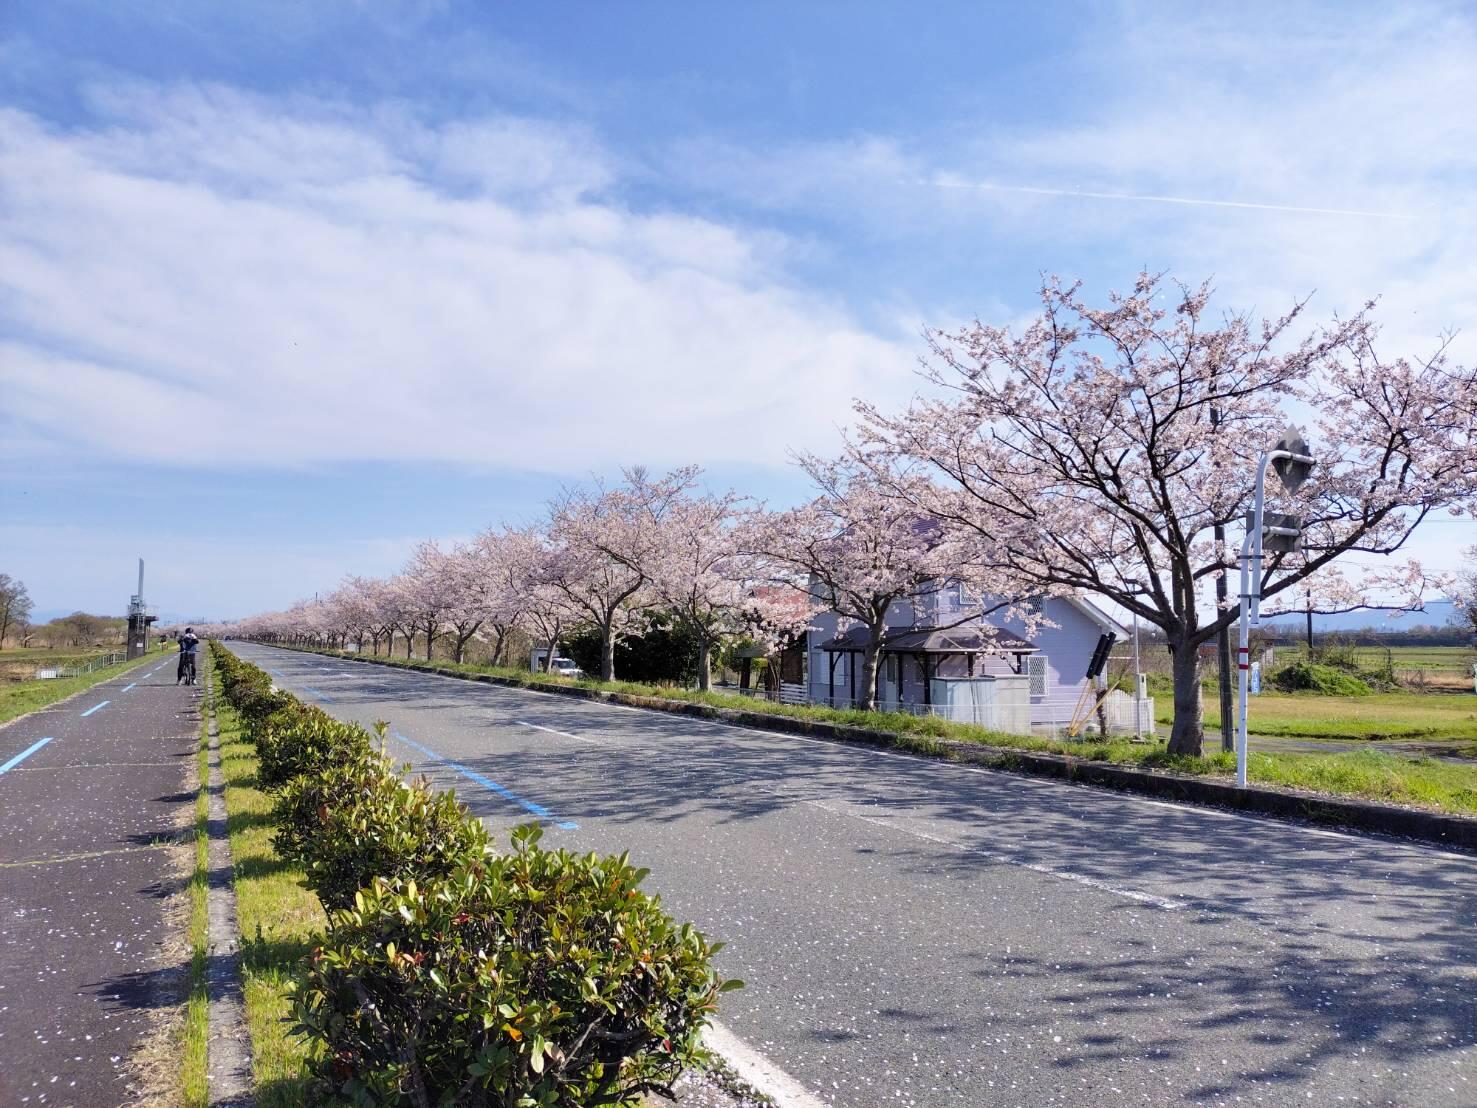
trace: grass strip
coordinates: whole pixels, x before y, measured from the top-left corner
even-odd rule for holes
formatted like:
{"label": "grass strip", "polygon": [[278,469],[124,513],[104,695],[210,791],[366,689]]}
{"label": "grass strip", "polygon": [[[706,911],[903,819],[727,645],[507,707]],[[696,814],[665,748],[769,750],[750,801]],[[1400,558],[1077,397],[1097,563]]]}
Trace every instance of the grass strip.
{"label": "grass strip", "polygon": [[308,953],[325,920],[317,898],[302,885],[302,871],[279,858],[272,846],[272,800],[256,786],[257,757],[253,746],[243,738],[239,718],[223,697],[218,682],[214,687],[236,898],[237,917],[242,939],[242,970],[246,1018],[252,1044],[253,1072],[258,1108],[286,1108],[304,1103],[303,1063],[306,1045],[289,1034],[292,986],[298,962]]}
{"label": "grass strip", "polygon": [[165,652],[148,654],[76,677],[26,681],[0,684],[0,724],[47,706],[150,661],[167,660],[173,656]]}
{"label": "grass strip", "polygon": [[208,955],[208,821],[209,817],[208,784],[209,777],[208,752],[209,712],[202,713],[197,761],[199,778],[195,809],[195,858],[189,886],[190,900],[189,940],[191,951],[184,1028],[184,1053],[182,1079],[184,1102],[187,1108],[205,1108],[209,1103],[208,1076],[208,1000],[206,974]]}
{"label": "grass strip", "polygon": [[[784,705],[729,693],[585,678],[571,679],[517,669],[440,661],[377,658],[373,660],[405,668],[473,675],[489,674],[529,688],[578,687],[634,698],[674,701],[742,711],[754,717],[782,717],[851,726],[891,734],[894,746],[919,753],[947,756],[940,740],[962,741],[1006,749],[1060,754],[1080,758],[1194,775],[1231,776],[1236,769],[1233,753],[1196,757],[1170,754],[1164,743],[1120,740],[1067,742],[994,731],[977,725],[906,713],[832,708],[822,705]],[[1367,750],[1330,753],[1251,753],[1247,776],[1254,782],[1343,797],[1354,797],[1461,815],[1477,815],[1477,764]],[[308,651],[353,659],[354,653]]]}

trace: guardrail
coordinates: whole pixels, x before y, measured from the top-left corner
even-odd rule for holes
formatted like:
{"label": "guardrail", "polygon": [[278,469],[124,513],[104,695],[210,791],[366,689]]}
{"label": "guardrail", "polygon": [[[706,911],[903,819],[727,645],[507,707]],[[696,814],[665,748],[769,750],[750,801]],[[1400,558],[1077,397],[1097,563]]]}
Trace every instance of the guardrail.
{"label": "guardrail", "polygon": [[119,663],[127,659],[124,652],[112,652],[107,654],[97,656],[69,666],[54,666],[38,668],[34,678],[39,680],[75,677],[90,673]]}

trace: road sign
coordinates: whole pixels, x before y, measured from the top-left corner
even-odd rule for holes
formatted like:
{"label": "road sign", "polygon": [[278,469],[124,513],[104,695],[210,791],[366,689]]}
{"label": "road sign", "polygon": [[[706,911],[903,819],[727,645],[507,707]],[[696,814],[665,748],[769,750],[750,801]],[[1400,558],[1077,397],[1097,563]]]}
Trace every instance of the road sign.
{"label": "road sign", "polygon": [[1275,457],[1272,466],[1285,488],[1290,492],[1295,492],[1308,478],[1315,463],[1309,453],[1309,447],[1300,430],[1294,425],[1289,425],[1275,446],[1273,451],[1286,451],[1290,456]]}
{"label": "road sign", "polygon": [[[1269,512],[1263,511],[1262,550],[1267,553],[1287,553],[1297,550],[1301,543],[1301,516],[1294,514]],[[1254,513],[1247,513],[1245,519],[1247,530],[1254,528]]]}

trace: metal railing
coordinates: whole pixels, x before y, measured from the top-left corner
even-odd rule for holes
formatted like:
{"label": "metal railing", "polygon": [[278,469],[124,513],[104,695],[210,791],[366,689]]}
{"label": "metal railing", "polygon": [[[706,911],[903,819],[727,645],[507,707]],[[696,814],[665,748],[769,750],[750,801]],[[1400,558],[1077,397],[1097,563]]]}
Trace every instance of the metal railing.
{"label": "metal railing", "polygon": [[84,661],[65,666],[50,666],[38,668],[34,678],[39,680],[68,678],[80,676],[114,665],[126,660],[126,654],[122,652],[111,652],[106,654],[95,656]]}

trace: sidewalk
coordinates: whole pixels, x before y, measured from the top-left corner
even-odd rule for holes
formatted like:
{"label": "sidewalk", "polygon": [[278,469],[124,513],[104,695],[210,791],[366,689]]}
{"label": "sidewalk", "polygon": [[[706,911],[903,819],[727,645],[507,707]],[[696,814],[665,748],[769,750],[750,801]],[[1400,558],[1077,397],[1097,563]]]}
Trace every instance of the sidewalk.
{"label": "sidewalk", "polygon": [[197,749],[201,687],[175,687],[173,655],[132,671],[0,729],[0,1105],[102,1106],[126,1103],[147,1085],[176,1078],[174,1056],[163,1053],[149,1064],[150,1034],[165,1026],[181,996],[188,959],[183,918],[168,919],[172,905],[188,906],[182,889],[188,873],[175,865],[176,837],[193,820],[193,759]]}

